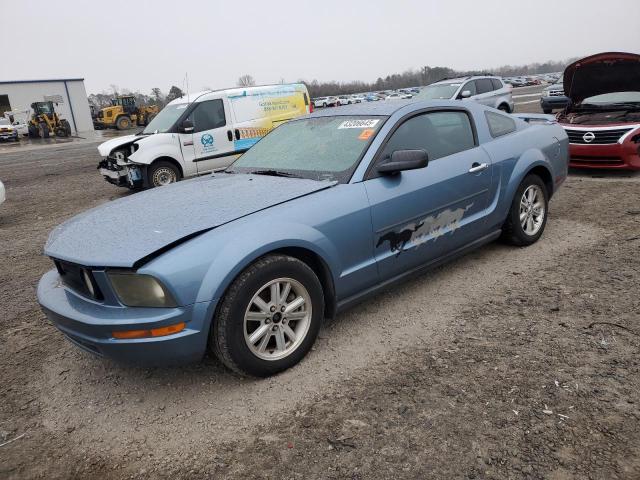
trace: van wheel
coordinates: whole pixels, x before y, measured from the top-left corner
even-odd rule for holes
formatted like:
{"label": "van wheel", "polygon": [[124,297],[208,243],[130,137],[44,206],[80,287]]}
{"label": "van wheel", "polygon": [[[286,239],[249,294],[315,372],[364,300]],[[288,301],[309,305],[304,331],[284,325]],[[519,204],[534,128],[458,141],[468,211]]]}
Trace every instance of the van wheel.
{"label": "van wheel", "polygon": [[500,110],[506,113],[510,113],[510,109],[508,105],[504,104],[500,104],[502,105],[499,105],[498,110]]}
{"label": "van wheel", "polygon": [[548,210],[548,193],[545,185],[541,178],[534,174],[529,174],[522,182],[516,192],[507,218],[503,226],[502,238],[509,243],[519,246],[527,246],[533,244],[541,237],[546,225]]}
{"label": "van wheel", "polygon": [[211,327],[209,347],[222,363],[232,370],[243,375],[263,377],[275,374],[295,365],[308,353],[316,338],[324,316],[324,297],[320,282],[311,268],[298,259],[283,255],[268,255],[258,260],[238,276],[230,286],[221,303]]}
{"label": "van wheel", "polygon": [[148,176],[148,182],[151,187],[165,186],[180,180],[181,176],[179,169],[169,161],[161,160],[155,162],[149,167],[147,172]]}
{"label": "van wheel", "polygon": [[116,127],[118,130],[122,130],[131,128],[131,121],[129,117],[123,115],[123,116],[118,117],[116,121]]}

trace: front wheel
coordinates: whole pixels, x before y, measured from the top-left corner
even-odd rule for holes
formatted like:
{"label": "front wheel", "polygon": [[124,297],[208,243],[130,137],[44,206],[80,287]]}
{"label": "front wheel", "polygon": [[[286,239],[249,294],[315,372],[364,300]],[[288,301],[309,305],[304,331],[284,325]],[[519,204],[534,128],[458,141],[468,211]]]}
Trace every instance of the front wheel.
{"label": "front wheel", "polygon": [[262,377],[272,375],[294,366],[305,356],[315,341],[324,316],[324,297],[320,282],[311,268],[298,259],[283,255],[267,255],[249,267],[234,280],[224,297],[212,325],[209,345],[214,354],[230,369],[243,375]]}
{"label": "front wheel", "polygon": [[131,120],[129,117],[125,116],[121,116],[117,119],[116,124],[116,128],[119,130],[123,130],[131,128]]}
{"label": "front wheel", "polygon": [[507,219],[503,227],[503,238],[511,244],[519,246],[527,246],[536,242],[541,236],[546,225],[548,210],[548,193],[545,185],[541,178],[534,174],[530,174],[523,180],[515,194]]}
{"label": "front wheel", "polygon": [[179,169],[175,165],[167,161],[161,160],[153,163],[148,170],[148,182],[151,187],[156,187],[165,186],[178,181],[181,176]]}

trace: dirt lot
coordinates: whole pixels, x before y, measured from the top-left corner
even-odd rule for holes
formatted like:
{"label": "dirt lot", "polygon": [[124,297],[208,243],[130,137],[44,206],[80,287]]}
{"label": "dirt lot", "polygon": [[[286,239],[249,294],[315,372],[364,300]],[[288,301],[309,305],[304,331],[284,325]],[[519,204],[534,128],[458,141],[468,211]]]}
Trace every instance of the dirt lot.
{"label": "dirt lot", "polygon": [[213,358],[191,367],[159,370],[126,368],[88,356],[65,341],[38,310],[34,291],[38,278],[53,265],[40,254],[48,232],[60,222],[81,211],[127,193],[103,182],[96,173],[97,153],[92,144],[74,143],[0,155],[0,177],[7,187],[8,200],[0,209],[0,388],[0,478],[319,478],[640,479],[640,298],[636,293],[640,275],[640,175],[574,173],[552,202],[549,223],[541,242],[522,250],[496,243],[343,314],[324,329],[311,355],[297,367],[269,380],[243,380],[225,371]]}

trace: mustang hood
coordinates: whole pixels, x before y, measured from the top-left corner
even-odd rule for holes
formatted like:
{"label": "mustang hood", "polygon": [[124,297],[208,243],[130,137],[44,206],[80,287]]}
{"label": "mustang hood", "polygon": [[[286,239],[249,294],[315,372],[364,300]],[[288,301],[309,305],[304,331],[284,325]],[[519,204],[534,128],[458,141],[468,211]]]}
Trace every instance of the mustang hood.
{"label": "mustang hood", "polygon": [[586,98],[597,95],[616,92],[629,91],[638,91],[640,87],[640,55],[628,53],[608,52],[590,56],[574,62],[565,69],[563,82],[565,94],[572,100],[573,104],[580,102]]}
{"label": "mustang hood", "polygon": [[45,246],[45,254],[51,257],[87,266],[132,267],[139,261],[166,247],[236,219],[287,201],[333,186],[334,182],[255,175],[223,173],[181,182],[139,193],[107,203],[70,219],[53,230]]}

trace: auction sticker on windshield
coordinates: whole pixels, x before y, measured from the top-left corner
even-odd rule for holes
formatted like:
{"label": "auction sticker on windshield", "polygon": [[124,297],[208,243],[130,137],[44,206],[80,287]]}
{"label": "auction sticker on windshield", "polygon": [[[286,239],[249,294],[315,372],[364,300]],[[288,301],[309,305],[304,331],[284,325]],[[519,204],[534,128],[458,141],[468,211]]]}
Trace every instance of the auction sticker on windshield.
{"label": "auction sticker on windshield", "polygon": [[353,120],[348,120],[341,123],[338,127],[338,129],[363,128],[373,128],[381,120],[377,119],[355,119]]}

